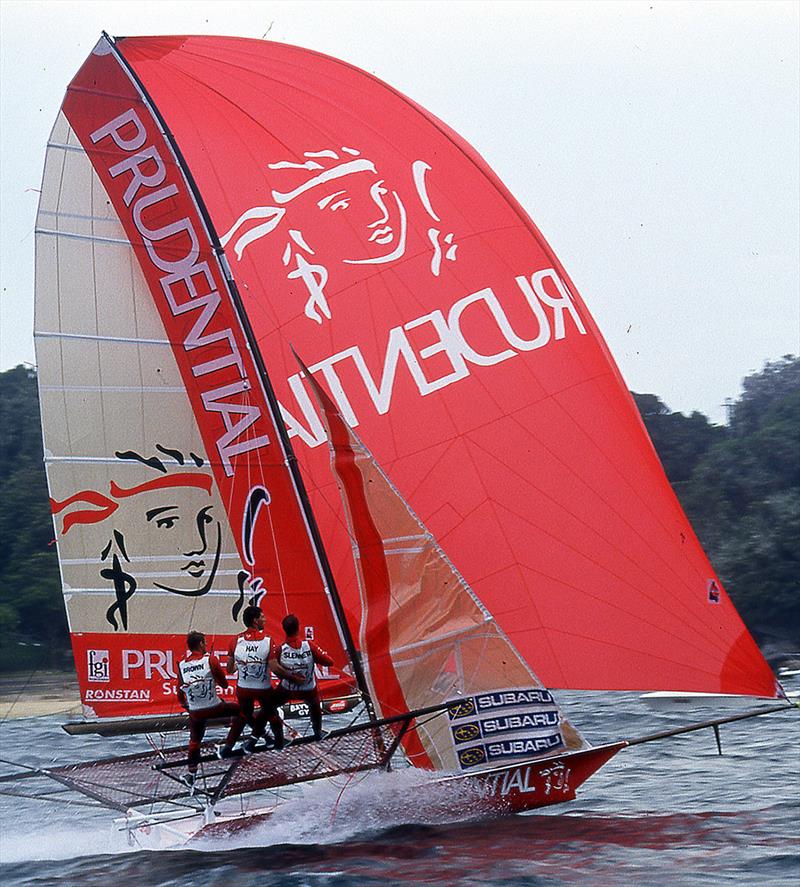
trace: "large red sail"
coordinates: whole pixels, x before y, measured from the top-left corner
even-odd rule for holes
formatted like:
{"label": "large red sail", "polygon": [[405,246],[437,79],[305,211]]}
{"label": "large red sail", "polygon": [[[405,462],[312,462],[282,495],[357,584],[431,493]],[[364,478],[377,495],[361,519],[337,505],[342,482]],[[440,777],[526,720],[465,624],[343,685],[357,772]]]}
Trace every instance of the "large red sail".
{"label": "large red sail", "polygon": [[[539,678],[551,687],[614,689],[677,689],[774,695],[774,678],[715,575],[671,489],[622,379],[581,297],[539,231],[477,153],[442,122],[378,79],[345,63],[307,50],[260,41],[204,37],[151,37],[122,39],[116,44],[173,136],[224,248],[311,491],[312,502],[346,606],[357,625],[360,607],[344,514],[329,469],[322,425],[290,352],[290,343],[326,383],[341,413],[359,433],[393,483]],[[107,182],[111,193],[123,198],[131,175]]]}

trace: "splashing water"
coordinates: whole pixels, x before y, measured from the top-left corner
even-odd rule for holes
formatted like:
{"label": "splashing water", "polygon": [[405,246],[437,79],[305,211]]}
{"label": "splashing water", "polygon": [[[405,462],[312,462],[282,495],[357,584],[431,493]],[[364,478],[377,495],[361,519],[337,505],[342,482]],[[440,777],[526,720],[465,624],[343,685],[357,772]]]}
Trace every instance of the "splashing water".
{"label": "splashing water", "polygon": [[436,775],[411,769],[389,772],[371,772],[351,778],[343,777],[306,785],[300,795],[282,803],[273,815],[241,833],[219,838],[200,839],[191,845],[197,849],[213,851],[246,847],[263,847],[281,844],[333,844],[345,842],[366,832],[373,833],[408,823],[410,816],[416,824],[431,825],[468,821],[479,816],[478,795],[473,788],[457,783],[433,786]]}
{"label": "splashing water", "polygon": [[[732,883],[795,887],[800,866],[800,818],[793,764],[800,741],[800,718],[789,715],[764,723],[732,725],[723,728],[724,757],[718,757],[713,736],[704,732],[669,743],[641,746],[622,755],[588,782],[575,802],[521,816],[476,820],[475,797],[456,783],[433,785],[434,775],[412,770],[365,774],[305,785],[284,793],[272,816],[240,834],[199,840],[176,852],[145,852],[126,846],[121,833],[112,833],[110,812],[0,798],[0,881],[9,887],[57,887],[78,882],[84,887],[120,887],[156,883],[177,887],[224,882],[234,887],[299,887],[310,884],[375,886],[396,883],[575,885],[594,887],[619,883],[620,872],[638,887]],[[3,723],[1,736],[10,757],[44,767],[57,755],[59,762],[141,751],[141,737],[106,740],[63,736],[55,718]],[[634,696],[564,695],[595,743],[673,725],[671,719],[644,710]]]}

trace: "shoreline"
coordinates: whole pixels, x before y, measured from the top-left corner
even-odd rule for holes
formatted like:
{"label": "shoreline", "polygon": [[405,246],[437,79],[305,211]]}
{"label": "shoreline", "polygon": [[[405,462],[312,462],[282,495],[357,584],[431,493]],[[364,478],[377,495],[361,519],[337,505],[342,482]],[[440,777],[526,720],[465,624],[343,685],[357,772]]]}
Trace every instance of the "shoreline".
{"label": "shoreline", "polygon": [[81,704],[77,677],[74,671],[44,671],[31,673],[25,672],[0,674],[0,721],[59,715],[77,717],[81,715]]}

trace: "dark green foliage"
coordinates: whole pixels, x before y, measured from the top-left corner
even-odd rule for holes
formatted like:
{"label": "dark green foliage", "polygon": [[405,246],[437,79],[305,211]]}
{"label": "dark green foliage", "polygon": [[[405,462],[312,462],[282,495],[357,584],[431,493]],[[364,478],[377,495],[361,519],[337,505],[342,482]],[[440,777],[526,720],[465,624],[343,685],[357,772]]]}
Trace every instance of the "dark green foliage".
{"label": "dark green foliage", "polygon": [[[744,380],[742,397],[733,406],[729,428],[714,426],[698,411],[688,416],[673,412],[654,394],[633,394],[667,473],[702,542],[744,618],[759,639],[781,638],[798,650],[800,644],[800,358],[785,357]],[[21,366],[0,374],[0,547],[0,670],[61,665],[67,661],[69,644],[44,470],[35,373]]]}
{"label": "dark green foliage", "polygon": [[764,419],[771,406],[779,402],[785,397],[800,390],[800,360],[789,354],[777,361],[766,363],[763,370],[744,379],[742,395],[733,408],[730,423],[731,432],[742,435],[751,433],[764,425]]}
{"label": "dark green foliage", "polygon": [[0,374],[0,537],[3,541],[0,551],[0,669],[63,665],[65,651],[69,645],[66,619],[63,606],[56,550],[53,544],[54,530],[48,503],[47,485],[42,459],[42,444],[35,372],[20,366]]}
{"label": "dark green foliage", "polygon": [[688,481],[694,468],[713,443],[724,438],[725,429],[710,424],[706,416],[694,411],[688,418],[680,413],[671,413],[666,405],[655,395],[632,393],[670,482],[678,489],[678,485]]}
{"label": "dark green foliage", "polygon": [[746,623],[760,640],[783,640],[796,649],[800,648],[800,359],[787,356],[744,379],[742,396],[733,406],[729,428],[712,427],[698,412],[689,417],[672,413],[652,395],[633,395],[667,473],[701,541]]}

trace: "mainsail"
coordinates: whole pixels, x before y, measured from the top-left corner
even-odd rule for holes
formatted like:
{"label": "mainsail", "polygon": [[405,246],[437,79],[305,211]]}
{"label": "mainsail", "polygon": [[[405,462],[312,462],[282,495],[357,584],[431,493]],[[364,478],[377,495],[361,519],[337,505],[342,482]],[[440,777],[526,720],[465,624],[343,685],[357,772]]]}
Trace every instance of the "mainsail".
{"label": "mainsail", "polygon": [[238,615],[247,603],[260,602],[275,636],[286,612],[302,612],[306,630],[334,654],[339,671],[349,667],[341,628],[276,416],[235,306],[234,293],[188,181],[149,106],[112,55],[95,56],[109,67],[100,87],[82,70],[71,85],[49,142],[37,223],[36,341],[46,461],[68,619],[85,713],[102,718],[176,711],[175,668],[190,628],[204,630],[217,651],[242,627]]}
{"label": "mainsail", "polygon": [[[363,577],[352,563],[350,517],[330,473],[323,421],[290,350],[293,345],[328,388],[338,411],[368,445],[384,483],[409,509],[395,514],[398,537],[408,531],[457,576],[457,618],[495,633],[479,642],[513,649],[506,686],[519,686],[517,668],[550,688],[674,689],[774,696],[774,679],[681,511],[614,362],[578,292],[541,234],[480,156],[437,118],[373,76],[335,59],[291,46],[235,38],[149,37],[100,41],[71,84],[48,151],[37,237],[37,345],[48,468],[69,617],[84,700],[100,716],[170,709],[169,678],[186,628],[197,627],[224,639],[235,631],[234,608],[261,598],[274,632],[280,615],[292,608],[345,667],[346,622],[366,627],[356,642],[388,711],[416,700],[410,679],[399,694],[385,696]],[[310,514],[314,514],[344,606],[337,607]],[[413,630],[398,607],[391,631],[404,631],[396,649],[411,649]],[[442,653],[436,663],[445,685],[460,667]],[[302,466],[312,508],[306,509],[289,442]],[[175,528],[194,530],[197,540],[164,543]],[[415,670],[399,656],[392,666],[397,675]]]}

